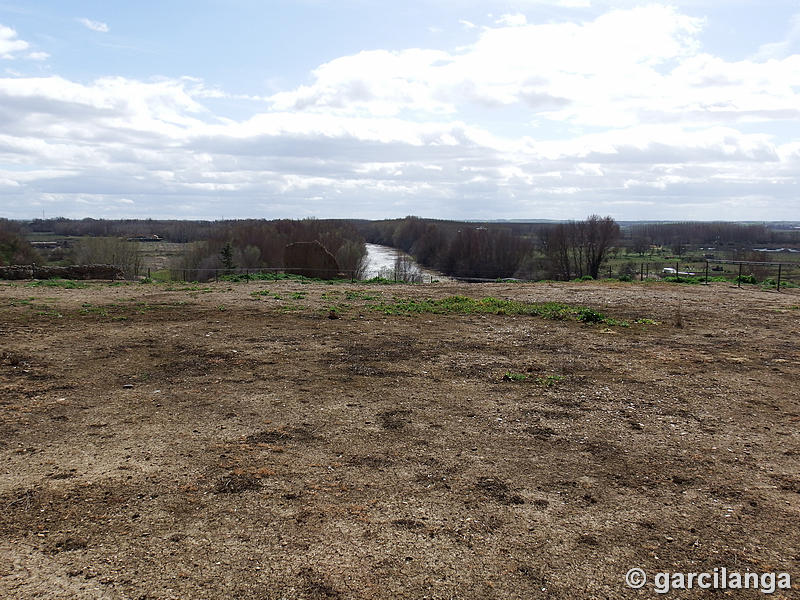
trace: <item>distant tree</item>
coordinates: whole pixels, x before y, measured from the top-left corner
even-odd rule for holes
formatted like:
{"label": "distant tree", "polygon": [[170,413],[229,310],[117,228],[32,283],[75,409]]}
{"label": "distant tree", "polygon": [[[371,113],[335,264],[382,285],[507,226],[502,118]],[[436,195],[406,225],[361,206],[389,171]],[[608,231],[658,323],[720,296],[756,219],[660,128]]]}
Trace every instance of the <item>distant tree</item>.
{"label": "distant tree", "polygon": [[233,247],[230,242],[226,242],[221,251],[220,256],[223,267],[227,270],[232,270],[236,268],[233,257]]}
{"label": "distant tree", "polygon": [[366,271],[368,264],[366,247],[364,243],[359,241],[345,241],[339,248],[335,256],[337,262],[342,272],[356,279],[362,279]]}
{"label": "distant tree", "polygon": [[596,279],[604,259],[619,237],[620,231],[619,225],[610,217],[601,218],[597,215],[592,215],[584,221],[555,224],[547,236],[545,246],[547,255],[551,262],[552,275],[557,278],[569,279],[588,275]]}
{"label": "distant tree", "polygon": [[408,255],[402,254],[395,259],[393,270],[393,276],[396,281],[410,283],[420,283],[422,278],[420,271],[416,268],[412,259]]}
{"label": "distant tree", "polygon": [[638,236],[633,239],[631,247],[634,252],[643,255],[646,253],[650,246],[649,240],[642,236]]}
{"label": "distant tree", "polygon": [[122,270],[126,278],[131,279],[137,277],[141,268],[141,259],[136,242],[131,242],[124,239],[112,237],[87,237],[82,239],[72,248],[71,259],[72,264],[105,264],[117,266]]}
{"label": "distant tree", "polygon": [[38,253],[22,235],[18,224],[4,219],[0,219],[0,265],[41,263],[41,258]]}

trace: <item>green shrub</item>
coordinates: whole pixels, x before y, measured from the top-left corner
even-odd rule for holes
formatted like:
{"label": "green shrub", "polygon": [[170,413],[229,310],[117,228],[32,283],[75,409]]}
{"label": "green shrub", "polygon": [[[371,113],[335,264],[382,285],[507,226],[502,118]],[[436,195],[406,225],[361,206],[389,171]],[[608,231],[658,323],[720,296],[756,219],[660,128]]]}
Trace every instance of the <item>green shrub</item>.
{"label": "green shrub", "polygon": [[603,322],[607,319],[603,314],[590,308],[583,308],[578,311],[577,319],[582,322],[589,323],[598,323]]}
{"label": "green shrub", "polygon": [[745,275],[737,276],[733,281],[737,283],[752,284],[757,284],[758,282],[755,276],[751,274],[749,275]]}

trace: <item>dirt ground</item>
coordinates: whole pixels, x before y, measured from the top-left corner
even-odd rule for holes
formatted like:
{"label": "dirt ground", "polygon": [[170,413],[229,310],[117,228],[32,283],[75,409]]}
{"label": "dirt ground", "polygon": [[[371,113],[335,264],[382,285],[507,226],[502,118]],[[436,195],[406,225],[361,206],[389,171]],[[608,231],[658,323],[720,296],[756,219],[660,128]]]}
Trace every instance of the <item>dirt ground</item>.
{"label": "dirt ground", "polygon": [[[249,282],[187,285],[93,283],[78,289],[0,283],[0,597],[69,599],[574,598],[655,598],[653,573],[728,570],[791,573],[793,588],[766,597],[800,597],[800,289],[780,293],[713,285],[567,283],[387,286]],[[508,314],[384,314],[369,307],[377,302],[453,295],[573,303],[631,322],[629,328]],[[765,598],[759,591],[694,592],[671,592],[671,597]],[[642,591],[626,588],[625,575],[631,567],[642,567],[651,579]]]}

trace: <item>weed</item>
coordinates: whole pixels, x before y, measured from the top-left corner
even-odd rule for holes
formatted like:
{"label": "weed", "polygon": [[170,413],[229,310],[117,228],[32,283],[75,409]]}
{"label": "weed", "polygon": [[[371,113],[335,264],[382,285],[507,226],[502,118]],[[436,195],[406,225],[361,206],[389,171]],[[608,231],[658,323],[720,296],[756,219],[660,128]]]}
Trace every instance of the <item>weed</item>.
{"label": "weed", "polygon": [[375,300],[380,298],[380,293],[376,294],[371,294],[364,291],[351,290],[347,290],[344,292],[346,300]]}
{"label": "weed", "polygon": [[535,381],[537,384],[546,387],[551,387],[563,381],[564,377],[560,375],[548,375],[544,376],[536,377]]}
{"label": "weed", "polygon": [[589,323],[597,323],[604,322],[605,316],[591,308],[583,308],[578,311],[577,319],[582,322]]}
{"label": "weed", "polygon": [[218,482],[214,491],[218,494],[235,494],[247,491],[259,489],[261,484],[258,478],[250,474],[242,474],[232,473],[221,478]]}
{"label": "weed", "polygon": [[290,294],[290,298],[296,300],[303,299],[307,296],[305,292],[293,292]]}
{"label": "weed", "polygon": [[514,373],[507,371],[502,378],[505,381],[523,381],[527,379],[527,375],[519,373]]}
{"label": "weed", "polygon": [[281,309],[284,312],[288,312],[301,311],[305,309],[306,308],[302,305],[298,304],[289,304],[282,306]]}
{"label": "weed", "polygon": [[676,306],[676,310],[673,321],[673,326],[676,328],[683,328],[682,310],[682,306],[680,300]]}
{"label": "weed", "polygon": [[654,320],[647,318],[640,318],[633,321],[637,324],[648,325],[658,325],[658,322]]}
{"label": "weed", "polygon": [[265,296],[270,297],[274,299],[280,300],[282,299],[280,295],[269,290],[262,290],[258,291],[253,291],[250,295],[255,297],[260,296]]}

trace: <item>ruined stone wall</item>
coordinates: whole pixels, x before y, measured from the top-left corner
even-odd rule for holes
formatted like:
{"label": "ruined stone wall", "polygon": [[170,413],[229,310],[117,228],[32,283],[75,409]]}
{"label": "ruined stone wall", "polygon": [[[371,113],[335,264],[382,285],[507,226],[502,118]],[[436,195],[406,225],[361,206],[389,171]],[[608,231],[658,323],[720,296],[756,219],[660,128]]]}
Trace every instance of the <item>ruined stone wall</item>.
{"label": "ruined stone wall", "polygon": [[78,280],[88,280],[92,279],[109,280],[124,279],[123,272],[120,268],[113,265],[91,264],[93,265],[76,265],[63,267],[55,266],[15,265],[0,267],[0,279],[18,280],[33,279],[47,279],[56,278]]}

